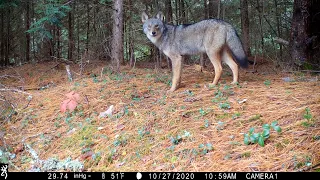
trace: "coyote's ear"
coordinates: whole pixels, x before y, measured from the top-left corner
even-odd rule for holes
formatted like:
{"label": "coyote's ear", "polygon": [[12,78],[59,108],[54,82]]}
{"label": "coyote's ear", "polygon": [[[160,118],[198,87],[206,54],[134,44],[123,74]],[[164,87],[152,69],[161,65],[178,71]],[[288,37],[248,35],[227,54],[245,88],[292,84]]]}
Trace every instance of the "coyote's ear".
{"label": "coyote's ear", "polygon": [[161,11],[160,10],[156,16],[157,18],[164,22],[165,21],[165,17]]}
{"label": "coyote's ear", "polygon": [[143,23],[147,20],[148,20],[149,17],[148,16],[144,11],[142,14],[142,18],[141,16],[142,20],[141,18],[142,22]]}

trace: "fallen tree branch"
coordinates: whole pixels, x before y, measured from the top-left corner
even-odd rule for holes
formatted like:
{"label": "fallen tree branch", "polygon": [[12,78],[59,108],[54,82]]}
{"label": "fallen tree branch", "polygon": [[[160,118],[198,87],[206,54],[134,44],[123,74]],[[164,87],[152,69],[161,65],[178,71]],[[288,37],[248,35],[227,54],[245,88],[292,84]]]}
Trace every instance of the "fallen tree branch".
{"label": "fallen tree branch", "polygon": [[280,44],[287,45],[289,45],[289,41],[283,39],[278,37],[276,37],[275,36],[274,41]]}
{"label": "fallen tree branch", "polygon": [[0,89],[0,91],[11,91],[20,93],[30,95],[28,96],[32,96],[32,94],[26,92],[18,89],[17,89],[4,88]]}

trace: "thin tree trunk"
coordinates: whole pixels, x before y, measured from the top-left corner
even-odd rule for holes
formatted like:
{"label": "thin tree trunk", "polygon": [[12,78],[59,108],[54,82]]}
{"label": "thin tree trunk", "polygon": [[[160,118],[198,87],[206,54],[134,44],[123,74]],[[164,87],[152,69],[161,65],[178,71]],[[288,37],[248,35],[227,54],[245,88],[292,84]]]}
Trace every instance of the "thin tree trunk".
{"label": "thin tree trunk", "polygon": [[3,66],[5,65],[5,60],[4,56],[5,52],[5,42],[4,27],[5,27],[4,20],[4,9],[2,9],[4,8],[0,9],[1,13],[1,30],[0,34],[1,38],[0,55],[0,65]]}
{"label": "thin tree trunk", "polygon": [[187,20],[186,17],[185,3],[184,0],[180,0],[180,10],[181,18],[180,16],[181,20],[180,23],[183,23],[181,24],[186,23]]}
{"label": "thin tree trunk", "polygon": [[172,9],[171,0],[166,0],[165,7],[166,11],[166,15],[165,18],[166,16],[166,21],[169,23],[173,23],[172,16]]}
{"label": "thin tree trunk", "polygon": [[208,9],[207,0],[203,0],[204,10],[204,19],[205,19],[209,18],[208,11]]}
{"label": "thin tree trunk", "polygon": [[208,8],[208,12],[209,18],[215,18],[214,2],[216,0],[209,0]]}
{"label": "thin tree trunk", "polygon": [[[278,37],[282,37],[281,29],[280,26],[281,22],[281,18],[278,17],[280,16],[278,10],[278,5],[277,0],[274,0],[275,8],[275,13],[277,25],[277,35]],[[283,53],[282,50],[283,46],[282,48],[282,44],[279,44],[280,48],[280,60],[282,60]]]}
{"label": "thin tree trunk", "polygon": [[[259,19],[260,33],[261,40],[261,44],[262,52],[264,52],[264,43],[263,30],[263,26],[262,21],[263,11],[260,10],[260,0],[256,0],[257,4],[257,8],[259,15],[258,14]],[[262,5],[263,7],[263,3],[262,1]]]}
{"label": "thin tree trunk", "polygon": [[68,14],[68,60],[71,61],[72,61],[73,57],[73,48],[74,44],[73,37],[73,20],[72,16],[73,12],[71,10]]}
{"label": "thin tree trunk", "polygon": [[[34,50],[36,45],[35,40],[35,35],[33,34],[35,34],[33,31],[32,36],[32,47],[33,55],[33,59],[36,60],[36,51]],[[31,5],[32,9],[32,18],[31,19],[35,18],[35,11],[34,4],[33,0],[31,0],[31,3],[32,7]]]}
{"label": "thin tree trunk", "polygon": [[134,38],[133,25],[133,21],[132,4],[132,0],[128,0],[128,5],[130,14],[129,25],[127,26],[131,27],[129,29],[129,57],[130,67],[134,67],[135,60],[134,49],[134,40],[133,36]]}
{"label": "thin tree trunk", "polygon": [[91,2],[88,1],[86,5],[87,5],[87,27],[86,42],[86,51],[88,51],[89,47],[89,37],[90,23],[90,14],[89,3]]}
{"label": "thin tree trunk", "polygon": [[[26,57],[26,62],[29,62],[30,60],[30,33],[26,33],[26,55],[25,59]],[[26,31],[30,29],[30,8],[29,1],[26,1]]]}
{"label": "thin tree trunk", "polygon": [[217,14],[216,18],[219,19],[220,19],[221,7],[221,0],[217,0]]}
{"label": "thin tree trunk", "polygon": [[[10,38],[11,34],[10,35],[11,29],[11,27],[10,18],[7,18],[7,33],[6,44],[5,59],[5,66],[8,66],[9,64],[9,58],[11,46],[10,42]],[[11,12],[9,7],[7,13],[7,17],[10,17],[11,16]]]}
{"label": "thin tree trunk", "polygon": [[248,7],[248,1],[246,0],[242,0],[240,1],[241,5],[241,20],[242,32],[243,44],[245,52],[247,56],[251,56],[250,49],[250,43],[249,28],[249,24]]}
{"label": "thin tree trunk", "polygon": [[[79,21],[80,18],[77,18],[77,59],[80,59],[80,21],[79,23],[80,19]],[[78,7],[75,3],[76,12],[78,12]],[[76,1],[75,2],[76,4]]]}
{"label": "thin tree trunk", "polygon": [[178,13],[179,13],[178,8],[178,4],[177,0],[175,0],[175,13],[176,19],[175,17],[176,21],[176,25],[177,25],[181,22],[179,22],[180,17]]}
{"label": "thin tree trunk", "polygon": [[123,49],[123,0],[116,0],[114,1],[113,14],[114,21],[113,28],[112,48],[112,58],[115,69],[116,67],[115,71],[120,72],[120,63],[123,62],[124,62]]}
{"label": "thin tree trunk", "polygon": [[61,43],[60,40],[61,31],[60,27],[56,27],[55,30],[56,28],[56,37],[54,42],[53,43],[53,44],[57,44],[56,47],[53,47],[54,51],[54,56],[56,51],[57,54],[57,58],[60,59],[61,57],[62,47],[59,46],[61,46],[60,43]]}

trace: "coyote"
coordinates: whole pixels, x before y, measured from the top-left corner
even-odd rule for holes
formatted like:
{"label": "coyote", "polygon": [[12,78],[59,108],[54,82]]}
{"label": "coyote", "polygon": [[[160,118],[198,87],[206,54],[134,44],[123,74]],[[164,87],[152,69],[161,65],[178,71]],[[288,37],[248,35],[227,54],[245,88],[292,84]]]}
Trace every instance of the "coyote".
{"label": "coyote", "polygon": [[231,69],[233,73],[233,79],[232,84],[237,83],[238,81],[238,64],[245,69],[248,65],[248,61],[239,38],[234,28],[228,23],[224,21],[216,19],[209,19],[188,25],[181,25],[175,26],[164,23],[164,16],[162,12],[158,13],[155,18],[149,18],[147,14],[143,11],[142,15],[143,29],[149,40],[163,52],[167,56],[172,60],[172,71],[173,73],[171,89],[168,91],[173,92],[179,87],[181,81],[182,61],[182,55],[191,55],[205,52],[208,56],[214,67],[215,75],[212,85],[217,85],[218,82],[222,73],[222,61],[226,63]]}

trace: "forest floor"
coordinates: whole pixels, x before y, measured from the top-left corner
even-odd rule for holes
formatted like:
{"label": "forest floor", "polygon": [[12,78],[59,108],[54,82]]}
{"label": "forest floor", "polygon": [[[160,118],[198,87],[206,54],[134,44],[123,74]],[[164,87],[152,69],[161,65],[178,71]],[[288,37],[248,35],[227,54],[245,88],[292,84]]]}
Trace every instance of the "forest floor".
{"label": "forest floor", "polygon": [[[207,87],[213,81],[214,73],[209,68],[200,73],[195,66],[184,66],[182,77],[182,87],[172,93],[166,93],[170,87],[171,73],[168,69],[157,70],[140,66],[135,68],[122,67],[120,74],[113,74],[104,62],[90,62],[84,69],[81,77],[78,64],[69,66],[74,76],[73,81],[68,81],[65,68],[56,62],[46,62],[5,69],[0,72],[1,84],[12,89],[24,89],[24,91],[1,91],[1,99],[16,105],[15,112],[10,119],[1,119],[0,140],[1,160],[10,163],[9,171],[158,171],[315,171],[319,171],[320,153],[320,75],[297,72],[283,72],[266,63],[256,65],[257,72],[253,73],[240,69],[240,84],[231,86],[232,76],[228,67],[224,67],[224,72],[217,87]],[[78,107],[73,111],[61,112],[62,102],[72,102]],[[110,106],[114,107],[111,114],[106,116],[102,115]],[[2,110],[2,117],[8,117],[8,111]],[[3,103],[1,107],[11,108]]]}

